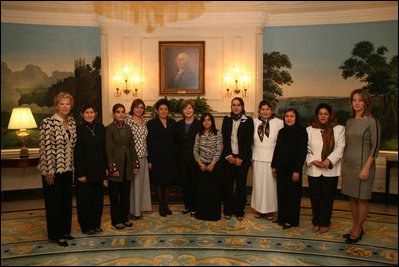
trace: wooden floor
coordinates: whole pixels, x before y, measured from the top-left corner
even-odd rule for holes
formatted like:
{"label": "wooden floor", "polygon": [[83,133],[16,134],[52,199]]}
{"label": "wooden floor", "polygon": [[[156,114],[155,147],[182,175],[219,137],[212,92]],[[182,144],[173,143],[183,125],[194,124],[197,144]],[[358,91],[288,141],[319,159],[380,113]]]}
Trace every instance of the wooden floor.
{"label": "wooden floor", "polygon": [[[1,202],[1,212],[5,212],[22,210],[39,209],[44,209],[44,199],[34,199],[36,200],[14,201]],[[369,208],[369,212],[374,213],[386,214],[391,215],[398,215],[398,207],[395,205],[388,205],[382,204],[370,203]],[[340,200],[335,200],[334,204],[333,209],[340,210],[348,210],[350,209],[348,201]],[[301,205],[302,208],[311,208],[310,198],[302,198]],[[109,199],[108,195],[104,195],[104,204],[109,206]],[[73,201],[74,208],[76,205],[75,198]]]}

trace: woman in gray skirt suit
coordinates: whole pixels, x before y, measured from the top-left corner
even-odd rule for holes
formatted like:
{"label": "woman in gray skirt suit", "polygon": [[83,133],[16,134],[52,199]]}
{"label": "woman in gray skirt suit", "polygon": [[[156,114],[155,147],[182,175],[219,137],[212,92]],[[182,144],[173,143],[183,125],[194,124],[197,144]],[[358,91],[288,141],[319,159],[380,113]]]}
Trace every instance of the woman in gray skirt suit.
{"label": "woman in gray skirt suit", "polygon": [[342,175],[342,193],[350,197],[350,203],[353,219],[353,226],[349,233],[343,236],[349,244],[358,242],[361,239],[364,232],[363,227],[368,211],[368,201],[371,197],[373,184],[375,175],[375,160],[378,155],[380,144],[381,130],[379,122],[371,115],[372,108],[371,97],[363,89],[357,89],[352,92],[350,96],[351,114],[354,117],[347,120],[345,135],[346,144],[344,152]]}

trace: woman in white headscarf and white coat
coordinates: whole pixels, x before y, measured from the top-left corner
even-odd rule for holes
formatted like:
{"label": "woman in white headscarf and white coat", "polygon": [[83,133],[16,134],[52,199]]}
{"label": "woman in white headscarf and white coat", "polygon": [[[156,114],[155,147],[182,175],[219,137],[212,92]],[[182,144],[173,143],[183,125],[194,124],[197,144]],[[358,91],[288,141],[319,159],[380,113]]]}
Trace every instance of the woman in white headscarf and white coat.
{"label": "woman in white headscarf and white coat", "polygon": [[252,153],[253,171],[253,184],[251,202],[251,207],[257,211],[256,218],[259,218],[264,216],[269,220],[274,220],[274,215],[278,208],[277,201],[277,184],[276,180],[272,175],[271,164],[279,130],[285,126],[281,119],[275,117],[273,111],[274,105],[266,100],[260,102],[258,110],[259,114],[258,118],[254,120],[254,129]]}

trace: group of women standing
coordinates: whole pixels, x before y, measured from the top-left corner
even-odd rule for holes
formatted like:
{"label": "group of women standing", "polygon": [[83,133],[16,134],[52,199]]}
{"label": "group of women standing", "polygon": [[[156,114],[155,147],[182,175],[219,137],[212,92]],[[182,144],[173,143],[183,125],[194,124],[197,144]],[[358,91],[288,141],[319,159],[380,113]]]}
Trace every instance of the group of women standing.
{"label": "group of women standing", "polygon": [[144,119],[145,105],[141,98],[133,101],[129,115],[122,104],[113,105],[114,121],[106,127],[95,121],[97,110],[93,105],[85,105],[81,108],[82,124],[77,127],[74,118],[69,115],[73,105],[73,97],[68,93],[62,92],[55,97],[56,114],[43,120],[40,127],[40,168],[42,172],[47,224],[48,238],[55,241],[61,246],[69,246],[66,240],[74,238],[70,235],[72,212],[72,179],[75,181],[79,225],[84,233],[91,235],[101,232],[101,220],[103,204],[103,182],[105,177],[109,187],[112,225],[117,229],[133,226],[130,219],[143,219],[142,211],[151,211],[150,181],[156,186],[159,203],[159,214],[164,217],[173,214],[168,205],[171,185],[177,181],[183,186],[184,206],[182,213],[204,220],[220,220],[222,211],[221,206],[222,200],[224,217],[228,221],[234,214],[239,222],[243,220],[246,200],[246,187],[248,168],[253,165],[253,188],[251,205],[257,212],[256,217],[264,217],[282,225],[284,230],[299,225],[299,215],[302,187],[302,171],[305,160],[309,184],[313,216],[313,231],[323,233],[329,231],[333,203],[339,175],[343,176],[342,193],[349,195],[353,219],[353,227],[345,236],[347,244],[359,241],[364,233],[363,224],[365,220],[375,172],[374,160],[378,153],[380,138],[380,128],[377,120],[372,117],[370,96],[362,90],[354,90],[351,95],[351,117],[345,127],[337,125],[333,108],[329,104],[321,103],[316,107],[313,123],[305,129],[299,123],[299,113],[293,109],[286,109],[282,120],[275,117],[272,103],[263,100],[259,105],[259,118],[253,119],[245,114],[244,101],[238,97],[232,99],[230,116],[224,116],[221,132],[216,129],[215,120],[212,114],[204,113],[199,120],[195,117],[195,103],[189,99],[182,102],[183,119],[177,122],[169,117],[169,102],[163,98],[155,104],[156,118],[149,121]]}

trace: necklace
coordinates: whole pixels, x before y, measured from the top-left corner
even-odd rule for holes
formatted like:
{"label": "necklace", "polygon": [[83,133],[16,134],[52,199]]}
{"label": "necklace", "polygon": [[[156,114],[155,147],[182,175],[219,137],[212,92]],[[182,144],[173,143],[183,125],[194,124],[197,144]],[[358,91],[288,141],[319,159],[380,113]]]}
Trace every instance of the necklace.
{"label": "necklace", "polygon": [[93,129],[91,129],[86,123],[85,125],[87,128],[88,129],[91,131],[93,137],[94,135],[95,137],[95,131],[94,133],[95,128],[95,124],[93,125]]}

